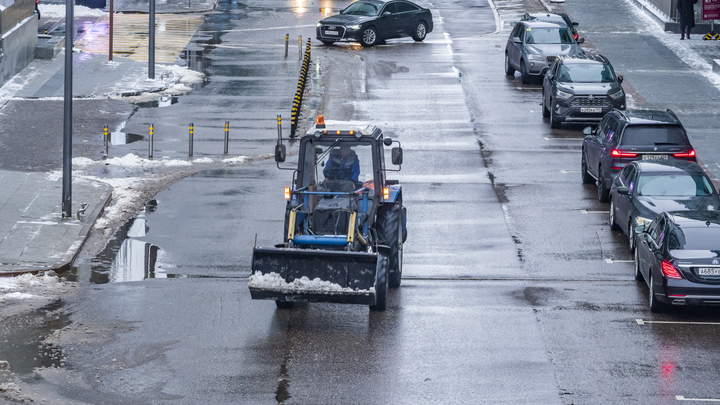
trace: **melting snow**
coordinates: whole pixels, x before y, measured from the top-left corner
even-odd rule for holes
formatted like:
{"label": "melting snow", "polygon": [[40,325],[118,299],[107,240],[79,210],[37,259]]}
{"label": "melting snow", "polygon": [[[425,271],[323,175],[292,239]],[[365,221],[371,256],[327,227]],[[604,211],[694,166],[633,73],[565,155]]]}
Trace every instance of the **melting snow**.
{"label": "melting snow", "polygon": [[[43,17],[65,17],[66,11],[66,5],[42,4],[38,4],[39,11]],[[101,17],[108,13],[99,9],[93,9],[88,7],[75,5],[74,10],[74,17],[92,17],[94,16]]]}
{"label": "melting snow", "polygon": [[278,289],[300,291],[344,292],[364,292],[373,293],[376,291],[372,286],[369,290],[352,289],[348,287],[343,288],[338,284],[316,278],[312,280],[305,276],[299,279],[295,279],[292,283],[288,283],[278,274],[274,272],[264,274],[257,272],[249,277],[248,287],[271,289]]}

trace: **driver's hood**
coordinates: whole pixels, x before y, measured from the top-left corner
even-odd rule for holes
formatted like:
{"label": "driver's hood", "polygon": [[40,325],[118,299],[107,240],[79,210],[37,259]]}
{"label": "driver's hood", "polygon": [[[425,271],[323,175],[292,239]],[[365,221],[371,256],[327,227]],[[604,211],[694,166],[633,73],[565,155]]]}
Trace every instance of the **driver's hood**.
{"label": "driver's hood", "polygon": [[375,18],[374,16],[348,15],[343,14],[339,14],[327,18],[320,21],[321,24],[326,25],[341,25],[339,26],[353,25],[371,20]]}
{"label": "driver's hood", "polygon": [[567,55],[574,55],[582,53],[582,51],[578,51],[579,47],[575,44],[525,44],[525,48],[531,53],[540,54],[544,56]]}

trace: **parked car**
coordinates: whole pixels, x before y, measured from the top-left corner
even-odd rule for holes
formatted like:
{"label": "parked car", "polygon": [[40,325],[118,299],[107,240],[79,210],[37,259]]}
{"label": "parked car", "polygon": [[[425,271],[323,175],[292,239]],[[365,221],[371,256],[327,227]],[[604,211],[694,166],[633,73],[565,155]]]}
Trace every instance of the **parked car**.
{"label": "parked car", "polygon": [[657,215],[665,211],[698,210],[720,210],[720,197],[706,174],[697,163],[669,158],[665,160],[637,161],[629,163],[614,180],[610,192],[610,210],[609,223],[613,230],[622,230],[628,237],[631,252],[635,247],[635,226],[648,226]]}
{"label": "parked car", "polygon": [[608,202],[610,187],[615,176],[629,163],[636,160],[663,160],[672,157],[683,160],[696,161],[696,153],[689,141],[685,130],[677,116],[669,109],[665,111],[651,110],[632,110],[624,111],[614,109],[605,115],[596,128],[586,127],[583,131],[585,135],[582,146],[581,173],[583,183],[597,182],[598,199],[602,202]]}
{"label": "parked car", "polygon": [[720,305],[720,211],[695,211],[667,212],[657,217],[646,230],[638,226],[637,245],[635,256],[635,278],[639,281],[644,279],[649,288],[649,304],[651,312],[661,312],[667,310],[670,305]]}
{"label": "parked car", "polygon": [[340,41],[351,41],[360,42],[363,46],[368,47],[381,43],[387,39],[409,36],[416,41],[423,41],[428,33],[433,31],[433,23],[431,11],[406,0],[361,0],[353,3],[336,15],[323,19],[317,24],[316,33],[317,39],[327,45]]}
{"label": "parked car", "polygon": [[514,25],[507,42],[505,53],[505,73],[510,76],[514,75],[516,70],[521,71],[522,84],[529,84],[533,78],[542,77],[547,71],[550,65],[556,60],[559,55],[576,55],[584,53],[578,44],[584,42],[583,38],[575,40],[570,29],[565,23],[556,22],[520,21]]}
{"label": "parked car", "polygon": [[571,30],[574,38],[576,41],[578,39],[578,35],[576,27],[580,24],[576,22],[572,22],[568,14],[564,13],[549,13],[534,12],[530,13],[525,13],[521,18],[522,21],[534,21],[557,22],[562,22],[566,24]]}
{"label": "parked car", "polygon": [[583,54],[571,56],[561,56],[552,64],[543,81],[542,104],[543,117],[550,118],[551,128],[558,128],[562,122],[577,122],[598,121],[613,108],[625,110],[625,94],[621,85],[623,78],[615,74],[614,70],[608,59],[600,55]]}

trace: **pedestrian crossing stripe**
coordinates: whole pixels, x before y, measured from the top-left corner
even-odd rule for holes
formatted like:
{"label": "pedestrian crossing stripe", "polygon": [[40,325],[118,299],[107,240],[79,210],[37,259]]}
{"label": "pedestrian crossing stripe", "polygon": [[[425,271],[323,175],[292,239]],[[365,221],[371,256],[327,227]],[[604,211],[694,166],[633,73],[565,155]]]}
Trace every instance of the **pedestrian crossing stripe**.
{"label": "pedestrian crossing stripe", "polygon": [[[204,19],[203,15],[197,14],[156,14],[155,25],[155,63],[173,64],[201,25]],[[139,61],[147,61],[149,46],[149,16],[145,14],[114,14],[113,25],[113,55]],[[84,52],[96,54],[108,54],[109,36],[109,16],[105,15],[86,30],[76,42],[74,46]]]}

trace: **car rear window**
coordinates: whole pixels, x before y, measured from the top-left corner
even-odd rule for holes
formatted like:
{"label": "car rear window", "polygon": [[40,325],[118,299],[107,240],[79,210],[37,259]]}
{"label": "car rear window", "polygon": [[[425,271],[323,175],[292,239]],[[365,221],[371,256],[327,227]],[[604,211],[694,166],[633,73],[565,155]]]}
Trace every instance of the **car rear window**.
{"label": "car rear window", "polygon": [[637,182],[638,195],[645,196],[677,196],[684,197],[707,196],[712,194],[712,188],[709,182],[705,176],[698,174],[692,175],[688,174],[668,173],[653,173],[651,174],[641,173]]}
{"label": "car rear window", "polygon": [[668,250],[705,250],[720,251],[720,228],[714,227],[708,228],[675,228],[670,232],[668,240]]}
{"label": "car rear window", "polygon": [[528,27],[526,30],[526,38],[525,40],[526,44],[572,44],[574,41],[571,33],[565,28],[534,28]]}
{"label": "car rear window", "polygon": [[687,137],[681,127],[674,125],[635,125],[626,127],[621,142],[624,145],[689,145]]}

